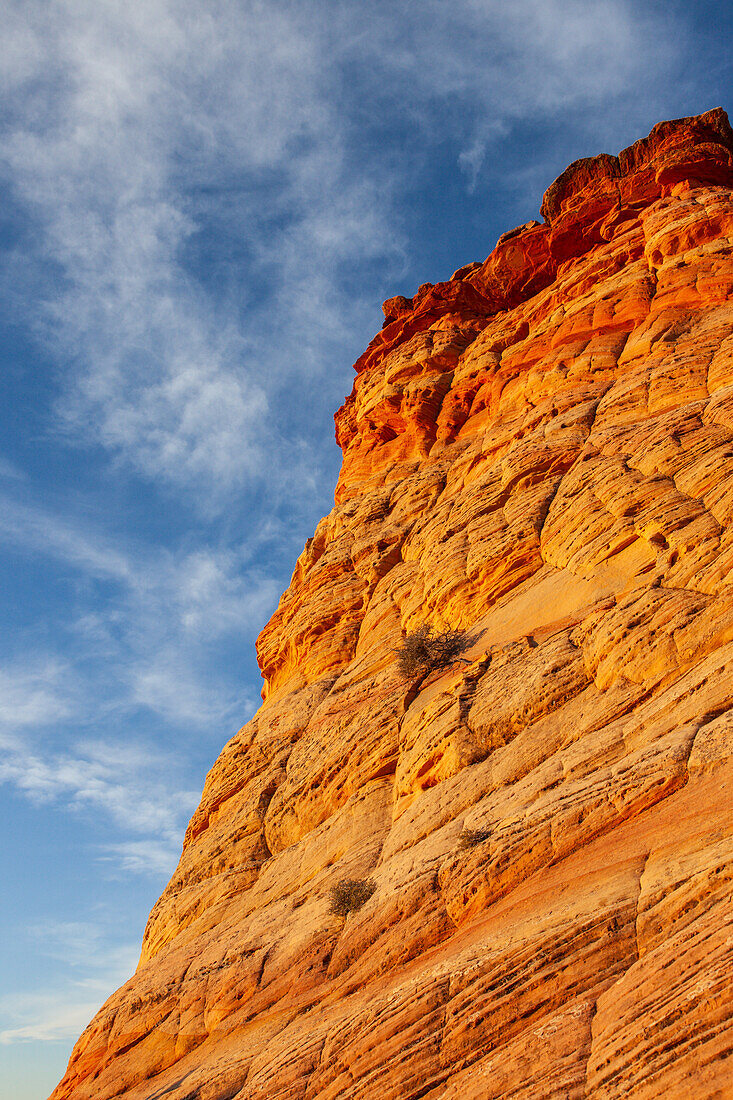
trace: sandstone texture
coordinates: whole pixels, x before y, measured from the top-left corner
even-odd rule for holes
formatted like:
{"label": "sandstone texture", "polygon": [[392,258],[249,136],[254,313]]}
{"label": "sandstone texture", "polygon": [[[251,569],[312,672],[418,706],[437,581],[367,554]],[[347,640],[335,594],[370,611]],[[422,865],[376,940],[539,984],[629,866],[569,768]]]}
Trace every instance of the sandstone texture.
{"label": "sandstone texture", "polygon": [[[464,266],[449,280],[385,302],[385,325],[356,365],[355,387],[335,419],[344,460],[333,511],[320,522],[257,646],[265,684],[262,709],[227,744],[207,779],[201,803],[190,822],[179,867],[149,917],[138,972],[103,1007],[79,1040],[53,1100],[355,1100],[733,1097],[733,135],[723,110],[664,123],[616,157],[605,155],[573,163],[546,192],[539,221],[506,233],[486,261]],[[395,648],[423,623],[470,634],[463,660],[407,682],[398,673]],[[344,879],[373,879],[377,887],[363,907],[345,918],[330,913],[329,890]]]}

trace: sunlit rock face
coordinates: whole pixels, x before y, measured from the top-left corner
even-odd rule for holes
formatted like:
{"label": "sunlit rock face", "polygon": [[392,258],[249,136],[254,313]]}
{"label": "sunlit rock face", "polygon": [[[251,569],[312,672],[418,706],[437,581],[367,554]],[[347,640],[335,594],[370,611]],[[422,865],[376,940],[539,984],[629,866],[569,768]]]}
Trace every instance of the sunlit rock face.
{"label": "sunlit rock face", "polygon": [[[733,1096],[733,403],[733,136],[723,111],[661,124],[624,153],[575,162],[549,189],[542,205],[543,220],[505,234],[488,260],[385,304],[385,325],[356,365],[355,388],[335,418],[344,458],[333,510],[318,526],[257,646],[265,684],[262,709],[226,746],[209,775],[176,872],[149,918],[138,973],[109,1000],[82,1036],[54,1099],[307,1100],[314,1098],[692,1098]],[[464,659],[409,683],[399,677],[395,649],[406,634],[425,622],[471,635]],[[377,888],[362,908],[345,918],[330,913],[329,888],[344,879],[373,879]]]}

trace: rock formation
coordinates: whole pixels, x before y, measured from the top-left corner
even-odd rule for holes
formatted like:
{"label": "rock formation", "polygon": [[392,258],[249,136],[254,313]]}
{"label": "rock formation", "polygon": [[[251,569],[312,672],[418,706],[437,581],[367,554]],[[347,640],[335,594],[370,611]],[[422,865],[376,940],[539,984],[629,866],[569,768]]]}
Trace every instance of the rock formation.
{"label": "rock formation", "polygon": [[[385,302],[385,325],[356,364],[355,388],[335,417],[344,459],[333,508],[308,541],[278,608],[258,639],[264,704],[220,753],[188,829],[179,866],[150,916],[137,973],[104,1006],[81,1037],[53,1100],[265,1100],[551,1098],[733,1097],[733,178],[733,134],[722,109],[661,124],[627,150],[575,162],[548,188],[538,221],[506,233],[485,262],[469,264],[446,281]],[[395,656],[403,638],[424,624],[470,635],[462,659],[404,681]],[[375,880],[372,896],[346,917],[330,912],[330,889],[345,879]]]}

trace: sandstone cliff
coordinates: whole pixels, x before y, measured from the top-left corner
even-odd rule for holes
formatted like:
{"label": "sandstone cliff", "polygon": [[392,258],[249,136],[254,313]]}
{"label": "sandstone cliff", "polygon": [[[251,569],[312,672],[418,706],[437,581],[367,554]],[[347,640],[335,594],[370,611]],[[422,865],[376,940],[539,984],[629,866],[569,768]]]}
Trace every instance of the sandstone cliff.
{"label": "sandstone cliff", "polygon": [[[733,304],[733,135],[723,110],[661,124],[617,157],[605,155],[573,163],[544,195],[543,218],[504,235],[486,262],[462,267],[450,280],[386,302],[384,327],[358,362],[354,389],[335,419],[344,458],[333,511],[320,522],[257,646],[265,683],[263,707],[226,746],[209,775],[175,874],[150,916],[138,971],[106,1004],[81,1037],[53,1100],[252,1100],[695,1097],[733,1097]],[[471,633],[466,659],[411,683],[399,678],[394,648],[423,622]],[[342,880],[372,878],[377,888],[362,908],[344,919],[329,912],[329,889]]]}

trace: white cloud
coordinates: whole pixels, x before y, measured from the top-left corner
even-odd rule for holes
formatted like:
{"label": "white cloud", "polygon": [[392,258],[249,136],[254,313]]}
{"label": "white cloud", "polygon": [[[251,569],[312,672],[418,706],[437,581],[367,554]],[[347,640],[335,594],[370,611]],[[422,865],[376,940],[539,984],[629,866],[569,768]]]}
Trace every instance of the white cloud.
{"label": "white cloud", "polygon": [[67,718],[72,712],[72,702],[66,677],[66,666],[57,658],[48,658],[43,661],[29,664],[25,662],[0,668],[0,747],[17,745],[17,734],[22,730],[56,722]]}
{"label": "white cloud", "polygon": [[131,972],[135,965],[140,948],[133,944],[109,946],[106,941],[107,929],[90,921],[70,921],[47,919],[24,926],[24,935],[33,942],[35,951],[42,956],[64,962],[68,966],[93,971],[105,970],[111,967],[118,971]]}
{"label": "white cloud", "polygon": [[158,875],[163,879],[171,875],[178,861],[180,854],[180,841],[167,843],[156,839],[147,839],[143,840],[127,841],[103,847],[98,858],[116,868],[119,874]]}
{"label": "white cloud", "polygon": [[73,810],[90,810],[104,813],[126,832],[146,833],[163,838],[169,843],[180,843],[182,825],[198,803],[199,792],[176,789],[171,780],[171,759],[169,754],[155,751],[148,746],[89,740],[63,751],[38,753],[27,743],[9,749],[0,763],[0,782],[10,782],[37,804],[60,799]]}
{"label": "white cloud", "polygon": [[220,731],[228,719],[232,721],[237,707],[242,711],[254,709],[252,697],[240,698],[233,692],[227,693],[219,685],[213,689],[192,665],[191,655],[185,651],[171,646],[149,656],[135,657],[122,672],[131,702],[152,711],[171,723],[177,725],[192,725],[199,728],[209,726]]}
{"label": "white cloud", "polygon": [[60,989],[47,989],[30,992],[15,991],[0,997],[0,1046],[36,1040],[51,1042],[76,1038],[112,991],[124,982],[134,972],[139,954],[139,946],[131,944],[108,946],[103,928],[90,922],[43,921],[25,928],[25,932],[32,942],[35,953],[70,969]]}
{"label": "white cloud", "polygon": [[[467,0],[445,13],[439,0],[431,0],[431,19],[422,11],[414,26],[418,41],[417,59],[442,53],[444,63],[422,79],[441,93],[470,93],[484,109],[478,113],[490,121],[526,116],[534,122],[540,113],[567,109],[582,101],[588,104],[625,92],[640,75],[668,62],[672,48],[673,26],[669,18],[655,17],[650,8],[624,0],[520,0],[508,7],[499,0]],[[454,28],[453,48],[448,51],[440,40],[450,19]]]}
{"label": "white cloud", "polygon": [[164,589],[164,597],[175,609],[180,629],[199,638],[207,638],[234,630],[240,630],[262,623],[279,595],[278,583],[255,570],[245,573],[235,552],[198,549],[176,559],[169,558],[165,564],[162,577],[157,582],[158,590]]}
{"label": "white cloud", "polygon": [[[196,233],[207,230],[207,206],[235,188],[238,208],[223,232],[238,234],[260,291],[258,268],[276,267],[278,283],[266,289],[266,297],[286,298],[302,324],[297,282],[307,283],[306,304],[322,317],[334,295],[333,265],[358,250],[382,249],[385,229],[363,184],[349,189],[343,178],[339,113],[324,92],[321,76],[328,68],[317,28],[288,5],[172,3],[154,0],[146,5],[59,0],[52,5],[11,4],[7,17],[20,59],[12,57],[5,81],[15,85],[17,110],[3,146],[6,168],[16,196],[33,212],[45,230],[44,256],[59,265],[63,277],[44,320],[60,356],[73,367],[73,379],[60,408],[69,431],[94,438],[152,478],[205,489],[207,505],[248,478],[273,476],[273,442],[285,447],[272,423],[267,394],[273,367],[266,339],[239,324],[240,302],[219,304],[193,276],[181,254]],[[271,340],[273,315],[265,323]],[[292,330],[284,341],[295,346]]]}
{"label": "white cloud", "polygon": [[[6,6],[3,84],[15,97],[3,145],[7,180],[45,233],[39,261],[58,265],[60,278],[41,321],[69,375],[59,411],[72,435],[97,442],[150,478],[196,493],[203,508],[218,506],[247,480],[269,480],[273,494],[293,492],[292,433],[277,428],[282,384],[300,387],[307,402],[319,399],[313,383],[334,360],[341,363],[351,330],[371,323],[354,287],[343,293],[343,273],[371,259],[405,263],[394,199],[414,168],[408,159],[385,158],[368,133],[371,109],[407,119],[429,147],[446,104],[464,142],[456,161],[475,185],[491,143],[513,120],[609,104],[637,85],[642,78],[650,93],[673,52],[670,15],[661,20],[626,0],[466,0],[384,4],[369,2],[304,7],[276,0],[209,3],[199,0],[93,3],[89,0],[16,0]],[[200,246],[213,248],[232,278],[207,290],[208,274],[191,260]],[[296,431],[307,438],[307,420],[295,418]]]}
{"label": "white cloud", "polygon": [[90,534],[58,514],[18,501],[9,495],[3,495],[0,499],[0,539],[13,543],[39,554],[56,558],[97,577],[128,581],[133,580],[129,560],[113,546],[111,541]]}
{"label": "white cloud", "polygon": [[[114,978],[110,984],[100,983],[99,994],[95,996],[94,991],[66,991],[60,995],[56,992],[27,995],[17,998],[6,1013],[16,1025],[0,1029],[0,1045],[5,1045],[36,1040],[50,1042],[68,1039],[76,1039],[96,1013],[115,985]],[[72,995],[77,992],[77,999]]]}
{"label": "white cloud", "polygon": [[[209,666],[208,648],[220,639],[252,636],[276,597],[275,582],[243,566],[243,553],[199,549],[178,553],[113,543],[95,529],[29,505],[19,506],[9,497],[0,508],[0,534],[26,550],[54,560],[90,581],[98,577],[109,591],[101,599],[94,589],[78,598],[89,610],[67,618],[65,656],[39,655],[32,650],[0,666],[0,781],[9,783],[35,803],[59,803],[76,812],[105,817],[121,831],[121,842],[100,849],[99,858],[119,872],[143,871],[157,875],[174,867],[185,822],[198,801],[198,792],[181,786],[182,764],[169,749],[156,747],[140,728],[140,708],[184,732],[210,730],[219,736],[248,717],[257,701]],[[138,731],[133,739],[125,731],[132,727]]]}
{"label": "white cloud", "polygon": [[277,582],[258,567],[247,568],[245,562],[252,552],[246,542],[235,548],[218,550],[208,546],[176,553],[160,548],[124,547],[88,524],[41,507],[19,502],[7,494],[0,497],[0,539],[42,556],[52,558],[91,577],[115,580],[140,604],[135,622],[142,623],[144,608],[160,623],[163,608],[169,629],[189,633],[203,640],[234,630],[250,629],[263,621],[279,592]]}
{"label": "white cloud", "polygon": [[436,99],[453,108],[449,119],[457,138],[464,134],[458,164],[472,189],[495,140],[507,134],[517,121],[535,125],[551,118],[576,129],[618,117],[625,132],[662,106],[669,87],[664,79],[672,74],[684,40],[672,11],[656,12],[652,6],[625,0],[516,0],[510,5],[501,0],[461,0],[448,6],[440,0],[427,0],[419,5],[400,5],[400,47],[394,43],[395,9],[384,11],[359,49],[369,51],[380,77],[396,84],[404,94],[404,107],[418,118],[426,136],[436,115]]}
{"label": "white cloud", "polygon": [[65,625],[76,641],[75,663],[48,656],[40,667],[33,653],[7,673],[5,697],[0,704],[0,722],[9,728],[16,714],[19,725],[53,721],[71,715],[70,694],[80,700],[84,693],[82,665],[101,664],[112,681],[104,692],[96,691],[90,701],[100,711],[141,705],[169,720],[198,727],[226,722],[256,704],[253,696],[230,691],[207,665],[207,649],[218,640],[252,637],[276,603],[280,585],[256,566],[246,565],[252,550],[245,544],[236,549],[197,548],[175,553],[162,549],[118,544],[88,525],[6,497],[0,498],[0,539],[77,570],[83,577],[116,582],[114,592],[101,601],[93,592],[88,598],[88,608]]}
{"label": "white cloud", "polygon": [[100,927],[87,921],[69,921],[45,920],[26,927],[27,934],[35,941],[36,947],[42,954],[61,959],[71,965],[87,962],[93,955],[101,935]]}

